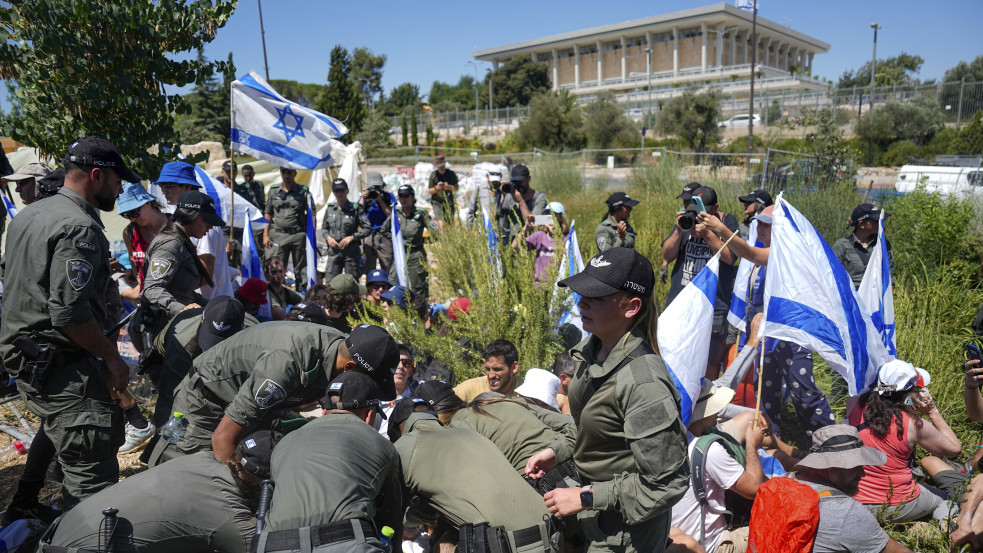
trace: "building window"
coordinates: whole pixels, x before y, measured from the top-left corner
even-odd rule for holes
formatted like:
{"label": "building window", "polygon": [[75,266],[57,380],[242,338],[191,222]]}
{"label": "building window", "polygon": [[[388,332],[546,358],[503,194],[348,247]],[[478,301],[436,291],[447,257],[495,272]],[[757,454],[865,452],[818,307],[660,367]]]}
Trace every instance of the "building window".
{"label": "building window", "polygon": [[537,54],[537,61],[542,62],[546,62],[550,61],[552,57],[551,54],[542,53],[538,53],[540,54]]}

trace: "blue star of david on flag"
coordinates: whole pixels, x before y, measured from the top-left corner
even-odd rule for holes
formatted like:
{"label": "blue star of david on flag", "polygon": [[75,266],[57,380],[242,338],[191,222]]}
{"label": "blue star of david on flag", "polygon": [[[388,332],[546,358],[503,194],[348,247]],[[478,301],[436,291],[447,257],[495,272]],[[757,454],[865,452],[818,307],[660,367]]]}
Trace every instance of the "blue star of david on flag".
{"label": "blue star of david on flag", "polygon": [[[275,108],[279,117],[278,121],[272,127],[284,131],[287,144],[293,138],[297,136],[304,137],[304,132],[302,127],[303,117],[294,113],[291,109],[291,107],[288,103],[283,109]],[[288,116],[294,119],[295,128],[291,128],[285,120]]]}

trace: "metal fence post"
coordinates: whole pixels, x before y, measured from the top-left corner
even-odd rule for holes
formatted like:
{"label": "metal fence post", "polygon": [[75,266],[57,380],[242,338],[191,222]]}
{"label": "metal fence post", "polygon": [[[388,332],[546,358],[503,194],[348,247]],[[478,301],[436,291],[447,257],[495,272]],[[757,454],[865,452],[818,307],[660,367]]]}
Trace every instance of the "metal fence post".
{"label": "metal fence post", "polygon": [[766,188],[767,173],[768,167],[771,148],[766,148],[766,154],[765,159],[763,164],[763,168],[761,182],[761,188],[764,189]]}
{"label": "metal fence post", "polygon": [[962,77],[960,84],[960,89],[958,105],[957,112],[957,129],[961,124],[961,117],[962,111],[963,97],[965,82],[965,77]]}

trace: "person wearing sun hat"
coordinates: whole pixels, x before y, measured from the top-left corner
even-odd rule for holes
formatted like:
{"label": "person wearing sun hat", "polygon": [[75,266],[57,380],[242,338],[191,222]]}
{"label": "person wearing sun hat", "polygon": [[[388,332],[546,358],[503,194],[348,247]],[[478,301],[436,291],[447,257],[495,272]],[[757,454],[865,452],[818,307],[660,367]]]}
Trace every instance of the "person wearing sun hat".
{"label": "person wearing sun hat", "polygon": [[[657,327],[658,307],[652,294],[655,278],[651,261],[633,248],[614,247],[593,257],[583,271],[557,283],[581,295],[579,303],[584,329],[592,335],[571,350],[571,357],[581,365],[569,387],[568,401],[579,430],[574,459],[587,486],[557,489],[543,496],[551,514],[559,516],[578,514],[593,551],[663,552],[668,536],[671,507],[688,489],[689,465],[686,453],[686,432],[680,414],[680,397],[657,350]],[[544,458],[529,468],[533,473],[549,467],[550,460]]]}
{"label": "person wearing sun hat", "polygon": [[117,200],[118,212],[121,216],[129,221],[122,234],[123,241],[127,248],[132,267],[138,282],[139,286],[128,290],[132,295],[124,294],[123,297],[137,302],[146,278],[145,270],[147,254],[150,245],[154,239],[168,223],[168,218],[163,209],[154,196],[148,193],[140,183],[123,183],[123,192]]}

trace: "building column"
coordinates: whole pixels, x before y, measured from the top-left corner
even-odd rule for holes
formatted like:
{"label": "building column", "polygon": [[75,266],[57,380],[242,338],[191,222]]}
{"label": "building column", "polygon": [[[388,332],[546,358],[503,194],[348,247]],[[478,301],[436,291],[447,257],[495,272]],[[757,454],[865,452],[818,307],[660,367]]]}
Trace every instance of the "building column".
{"label": "building column", "polygon": [[573,46],[574,50],[574,56],[575,64],[574,71],[574,78],[575,88],[580,88],[580,49],[578,44]]}
{"label": "building column", "polygon": [[535,52],[531,52],[530,55],[532,61],[535,62],[537,61],[537,57]]}
{"label": "building column", "polygon": [[798,47],[790,48],[788,53],[789,59],[789,68],[793,64],[798,66],[797,58],[799,49]]}
{"label": "building column", "polygon": [[558,73],[558,57],[556,48],[551,48],[552,62],[553,91],[559,90]]}
{"label": "building column", "polygon": [[599,87],[603,79],[603,57],[602,44],[600,40],[596,40],[597,58],[597,82]]}
{"label": "building column", "polygon": [[731,66],[736,65],[736,49],[738,42],[738,35],[740,34],[738,30],[735,30],[731,36],[731,49],[730,64]]}
{"label": "building column", "polygon": [[497,71],[499,67],[499,63],[497,60],[493,60],[493,70]]}
{"label": "building column", "polygon": [[627,81],[627,59],[626,44],[625,37],[621,35],[620,39],[621,51],[621,78],[623,83]]}
{"label": "building column", "polygon": [[724,34],[725,26],[722,24],[717,27],[716,33],[716,49],[715,64],[718,68],[723,65],[723,54]]}
{"label": "building column", "polygon": [[647,75],[650,75],[652,71],[652,66],[651,62],[652,56],[652,51],[651,32],[647,31],[646,34],[646,71]]}
{"label": "building column", "polygon": [[706,72],[707,68],[707,28],[705,23],[701,23],[700,27],[701,31],[701,72]]}
{"label": "building column", "polygon": [[679,55],[678,34],[678,30],[677,26],[672,28],[673,38],[673,75],[676,76],[678,75],[679,65]]}
{"label": "building column", "polygon": [[807,58],[808,58],[807,65],[807,73],[810,74],[812,73],[812,65],[814,56],[814,52],[809,52]]}
{"label": "building column", "polygon": [[749,49],[752,47],[751,42],[751,37],[749,33],[744,39],[744,59],[743,64],[749,64],[750,60]]}
{"label": "building column", "polygon": [[772,44],[773,44],[774,40],[773,38],[769,38],[764,50],[765,61],[766,59],[765,65],[773,66],[772,59],[771,61],[772,56],[770,50]]}

